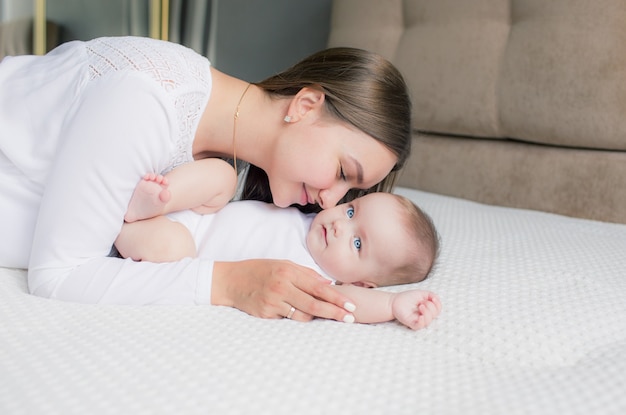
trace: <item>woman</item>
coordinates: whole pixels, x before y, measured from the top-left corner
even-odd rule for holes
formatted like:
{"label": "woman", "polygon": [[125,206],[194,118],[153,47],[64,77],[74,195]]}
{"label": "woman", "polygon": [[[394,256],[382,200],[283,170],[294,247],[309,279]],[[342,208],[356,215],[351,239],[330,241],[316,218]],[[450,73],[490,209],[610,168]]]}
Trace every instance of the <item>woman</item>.
{"label": "woman", "polygon": [[318,204],[322,208],[334,206],[350,189],[387,190],[410,151],[410,105],[405,84],[397,71],[380,57],[355,49],[333,49],[316,54],[282,73],[253,86],[213,69],[205,58],[180,45],[145,38],[121,37],[66,43],[44,56],[7,57],[0,65],[0,199],[1,219],[0,266],[28,267],[29,288],[32,294],[69,301],[124,304],[177,303],[230,305],[259,317],[275,318],[287,315],[292,306],[299,310],[295,318],[308,321],[312,316],[343,320],[351,308],[350,300],[336,293],[313,271],[283,261],[257,260],[228,263],[197,259],[161,264],[138,262],[107,256],[122,225],[126,208],[139,178],[147,172],[164,173],[184,163],[209,157],[239,158],[254,166],[246,182],[245,197],[272,201],[279,206]]}

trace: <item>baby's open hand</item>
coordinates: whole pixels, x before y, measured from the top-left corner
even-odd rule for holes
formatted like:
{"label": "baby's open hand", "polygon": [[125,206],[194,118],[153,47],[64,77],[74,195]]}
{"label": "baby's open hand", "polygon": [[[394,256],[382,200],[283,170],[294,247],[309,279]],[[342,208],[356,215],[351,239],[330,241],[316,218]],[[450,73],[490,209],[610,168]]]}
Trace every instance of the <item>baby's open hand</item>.
{"label": "baby's open hand", "polygon": [[392,309],[394,317],[403,324],[414,330],[417,330],[426,327],[440,312],[442,307],[439,299],[437,295],[431,292],[420,290],[409,290],[403,292],[395,293],[392,302]]}

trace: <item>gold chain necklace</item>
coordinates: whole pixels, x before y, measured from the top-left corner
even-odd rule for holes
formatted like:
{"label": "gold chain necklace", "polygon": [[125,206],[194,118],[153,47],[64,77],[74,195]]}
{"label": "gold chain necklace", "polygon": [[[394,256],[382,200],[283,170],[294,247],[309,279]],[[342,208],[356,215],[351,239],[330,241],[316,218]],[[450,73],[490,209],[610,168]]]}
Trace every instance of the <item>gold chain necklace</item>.
{"label": "gold chain necklace", "polygon": [[236,132],[237,122],[239,115],[240,106],[245,95],[251,85],[249,82],[247,86],[241,96],[238,102],[234,116],[233,131],[233,162],[236,175],[238,175],[237,167],[236,144]]}

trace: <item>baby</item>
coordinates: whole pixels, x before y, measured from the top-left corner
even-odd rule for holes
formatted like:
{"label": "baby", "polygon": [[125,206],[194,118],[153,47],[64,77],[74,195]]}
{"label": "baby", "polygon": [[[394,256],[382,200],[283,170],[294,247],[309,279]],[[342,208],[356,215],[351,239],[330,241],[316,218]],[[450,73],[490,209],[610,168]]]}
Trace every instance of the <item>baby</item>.
{"label": "baby", "polygon": [[[402,196],[386,193],[372,193],[345,204],[324,210],[317,214],[305,214],[294,208],[279,208],[271,204],[254,201],[231,202],[213,214],[201,215],[188,210],[124,224],[115,246],[123,257],[154,262],[174,261],[187,256],[209,257],[219,261],[232,261],[256,258],[286,259],[311,268],[336,282],[335,289],[342,291],[354,301],[356,308],[353,314],[356,321],[363,323],[376,323],[395,319],[413,329],[424,328],[440,313],[441,303],[435,294],[420,290],[412,290],[395,293],[368,289],[382,286],[419,282],[427,276],[435,260],[438,250],[438,237],[431,220],[412,202]],[[167,191],[164,200],[170,200],[170,177],[147,175],[143,181],[153,185],[154,194],[150,197],[147,185],[132,198],[144,198],[143,206],[164,204],[162,192]]]}

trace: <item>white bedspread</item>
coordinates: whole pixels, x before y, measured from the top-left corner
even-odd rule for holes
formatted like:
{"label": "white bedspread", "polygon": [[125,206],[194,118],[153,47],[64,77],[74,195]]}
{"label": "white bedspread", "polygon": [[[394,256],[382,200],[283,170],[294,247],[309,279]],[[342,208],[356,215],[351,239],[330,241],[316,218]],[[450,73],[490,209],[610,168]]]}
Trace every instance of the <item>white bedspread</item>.
{"label": "white bedspread", "polygon": [[544,213],[493,207],[406,189],[399,189],[431,214],[442,236],[442,254],[431,278],[416,285],[439,293],[444,311],[429,329],[414,332],[394,322],[376,325],[355,325],[319,320],[307,324],[284,320],[260,320],[224,307],[94,306],[56,302],[26,295],[25,270],[0,269],[0,414],[400,414],[626,414],[626,226],[573,219]]}

